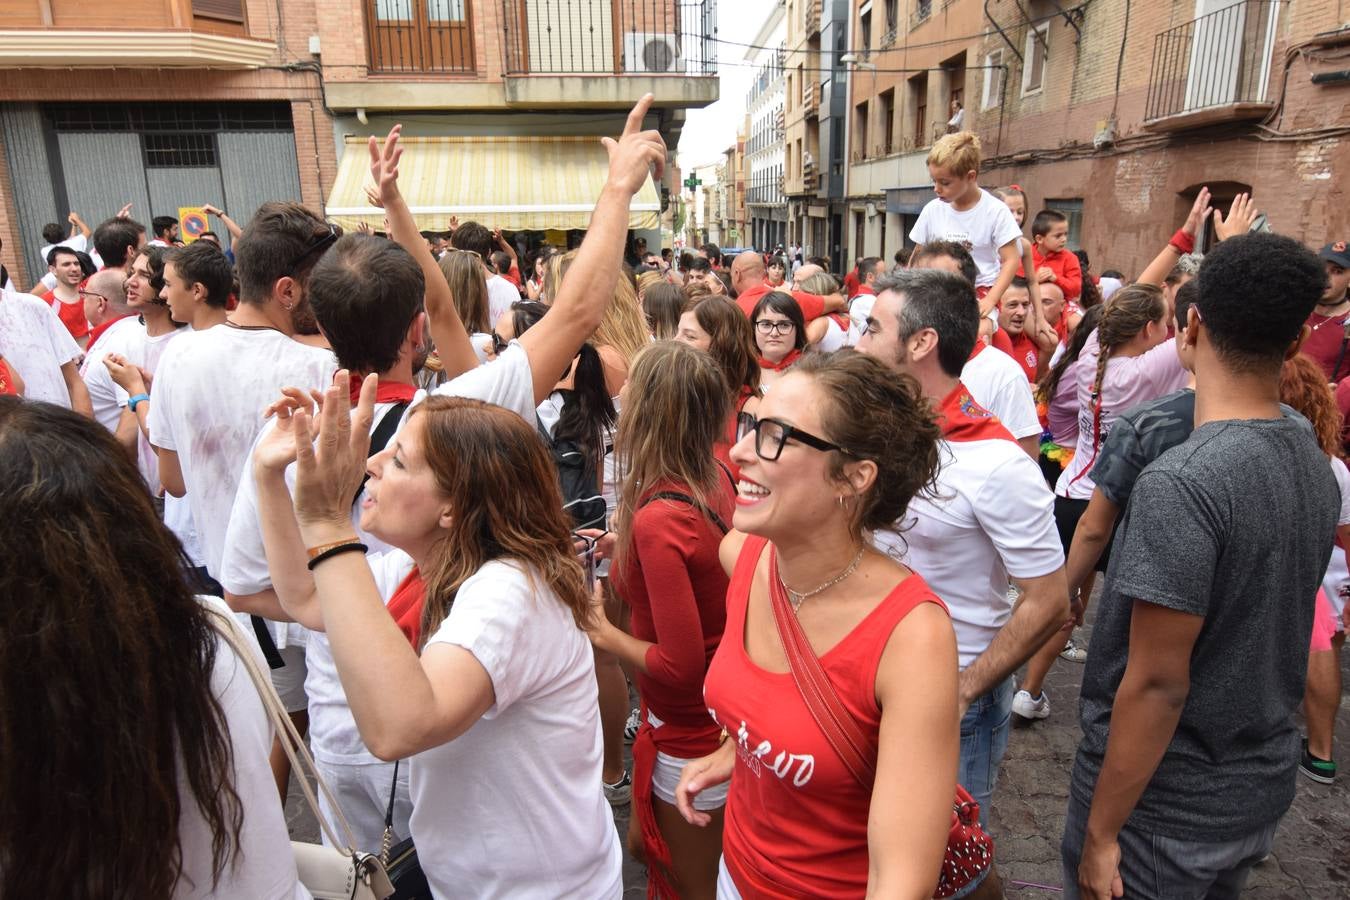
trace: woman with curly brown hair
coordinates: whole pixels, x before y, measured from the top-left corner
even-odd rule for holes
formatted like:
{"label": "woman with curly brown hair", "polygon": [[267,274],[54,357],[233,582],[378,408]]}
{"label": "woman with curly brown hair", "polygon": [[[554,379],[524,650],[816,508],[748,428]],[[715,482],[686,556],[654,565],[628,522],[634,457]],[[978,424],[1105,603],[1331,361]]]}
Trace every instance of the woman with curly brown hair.
{"label": "woman with curly brown hair", "polygon": [[[676,793],[680,813],[693,824],[709,825],[711,817],[694,804],[701,793],[730,779],[718,896],[931,896],[938,880],[951,819],[958,753],[956,642],[946,609],[919,576],[872,548],[870,533],[902,519],[913,496],[933,483],[939,462],[939,430],[917,384],[873,359],[848,350],[831,355],[808,354],[768,392],[731,454],[742,470],[732,533],[722,544],[722,562],[730,574],[725,635],[706,677],[705,701],[726,735],[719,750],[686,766]],[[801,668],[783,650],[790,636],[801,654],[812,653],[863,741],[858,754],[873,766],[875,787],[868,789],[820,725],[791,673]],[[871,804],[872,795],[905,800]]]}
{"label": "woman with curly brown hair", "polygon": [[0,567],[0,774],[0,896],[143,900],[198,897],[303,898],[268,760],[273,735],[265,709],[240,660],[213,628],[206,603],[230,614],[218,600],[194,597],[181,547],[158,517],[142,477],[109,432],[91,420],[49,404],[0,397],[0,540],[7,549]]}

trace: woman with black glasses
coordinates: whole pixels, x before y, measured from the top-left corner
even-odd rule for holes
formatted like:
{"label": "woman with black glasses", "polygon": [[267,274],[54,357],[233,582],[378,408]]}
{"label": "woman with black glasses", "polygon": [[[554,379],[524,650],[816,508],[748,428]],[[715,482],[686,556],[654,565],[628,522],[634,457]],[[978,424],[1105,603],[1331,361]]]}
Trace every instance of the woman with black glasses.
{"label": "woman with black glasses", "polygon": [[790,294],[774,291],[765,295],[754,308],[751,318],[755,333],[755,341],[760,354],[759,363],[761,370],[760,387],[767,391],[789,366],[796,362],[805,348],[807,342],[805,321],[800,306]]}
{"label": "woman with black glasses", "polygon": [[[916,383],[853,351],[806,355],[765,397],[731,453],[742,469],[732,531],[720,551],[730,575],[725,634],[708,672],[703,696],[725,735],[721,749],[686,766],[676,793],[679,810],[694,825],[712,821],[694,805],[701,793],[730,779],[718,896],[842,896],[933,897],[951,821],[958,749],[956,646],[946,609],[918,576],[872,549],[868,533],[903,518],[910,499],[930,486],[938,469],[938,429]],[[860,741],[848,762],[833,731],[828,734],[798,684],[814,663]]]}

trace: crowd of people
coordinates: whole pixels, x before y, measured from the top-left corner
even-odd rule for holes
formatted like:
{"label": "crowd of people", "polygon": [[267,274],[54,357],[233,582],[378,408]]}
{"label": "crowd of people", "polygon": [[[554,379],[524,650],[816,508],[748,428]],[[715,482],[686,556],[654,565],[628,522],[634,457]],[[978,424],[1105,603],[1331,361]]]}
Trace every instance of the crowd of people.
{"label": "crowd of people", "polygon": [[[650,97],[631,111],[581,246],[522,253],[501,231],[467,220],[444,235],[421,232],[399,189],[400,128],[370,142],[371,199],[387,215],[384,231],[346,234],[297,202],[267,202],[242,227],[217,210],[233,239],[179,244],[175,221],[155,218],[150,236],[127,209],[95,228],[47,226],[42,285],[0,295],[0,490],[3,506],[0,810],[0,894],[7,896],[308,898],[285,832],[290,765],[235,647],[242,637],[310,746],[323,784],[318,815],[349,823],[354,849],[370,852],[411,837],[432,897],[621,897],[623,849],[647,865],[649,897],[1002,897],[990,812],[1014,716],[1033,723],[1050,715],[1045,676],[1060,658],[1085,665],[1062,851],[1067,897],[1233,897],[1269,851],[1299,774],[1330,784],[1347,610],[1350,473],[1344,464],[1350,253],[1342,242],[1314,251],[1260,229],[1250,196],[1213,211],[1207,190],[1138,276],[1097,275],[1068,245],[1067,216],[1031,207],[1021,187],[981,188],[979,142],[954,119],[927,159],[935,192],[894,263],[867,256],[840,279],[799,250],[653,252],[628,232],[629,201],[668,156],[659,133],[640,130]],[[1091,652],[1073,636],[1096,596]],[[621,842],[611,809],[632,804],[629,832]]]}

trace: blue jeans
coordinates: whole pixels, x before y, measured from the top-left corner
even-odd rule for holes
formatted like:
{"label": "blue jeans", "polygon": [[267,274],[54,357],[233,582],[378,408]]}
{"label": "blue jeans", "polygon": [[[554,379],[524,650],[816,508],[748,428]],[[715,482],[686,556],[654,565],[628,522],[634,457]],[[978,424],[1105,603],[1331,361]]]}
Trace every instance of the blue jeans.
{"label": "blue jeans", "polygon": [[[1252,867],[1270,852],[1278,824],[1277,820],[1238,839],[1215,842],[1186,841],[1162,836],[1126,824],[1117,839],[1121,854],[1119,870],[1127,897],[1149,900],[1226,900],[1239,897]],[[1070,794],[1064,834],[1061,845],[1065,899],[1077,900],[1080,896],[1077,880],[1089,811],[1088,807]]]}
{"label": "blue jeans", "polygon": [[989,692],[972,702],[961,722],[960,731],[960,758],[958,772],[958,781],[980,805],[980,825],[987,830],[991,798],[1000,764],[1007,747],[1014,690],[1014,682],[1011,676]]}

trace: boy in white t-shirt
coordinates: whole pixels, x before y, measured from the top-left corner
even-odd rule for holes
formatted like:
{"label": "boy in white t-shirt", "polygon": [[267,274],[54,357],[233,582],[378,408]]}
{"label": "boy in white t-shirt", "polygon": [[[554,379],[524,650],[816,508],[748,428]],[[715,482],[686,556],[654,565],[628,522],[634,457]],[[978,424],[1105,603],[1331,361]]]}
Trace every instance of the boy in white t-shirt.
{"label": "boy in white t-shirt", "polygon": [[927,162],[937,197],[925,206],[909,235],[919,246],[914,252],[918,254],[923,245],[933,241],[952,241],[963,245],[969,250],[977,266],[976,289],[981,315],[986,316],[997,307],[1017,271],[1021,256],[1018,241],[1022,233],[1004,202],[978,186],[978,172],[981,160],[980,142],[974,133],[960,132],[944,136],[932,146]]}

